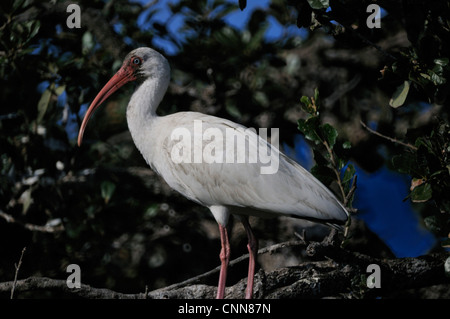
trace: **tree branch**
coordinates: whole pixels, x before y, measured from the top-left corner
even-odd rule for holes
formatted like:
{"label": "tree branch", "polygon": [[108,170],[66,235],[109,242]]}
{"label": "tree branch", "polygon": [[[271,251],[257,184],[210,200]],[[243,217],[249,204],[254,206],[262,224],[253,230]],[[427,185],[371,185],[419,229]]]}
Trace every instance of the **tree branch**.
{"label": "tree branch", "polygon": [[[123,294],[107,289],[102,289],[90,287],[89,285],[81,284],[81,288],[76,288],[72,289],[68,288],[66,280],[53,279],[44,277],[30,277],[26,279],[18,280],[15,284],[15,289],[17,292],[36,291],[52,291],[68,293],[80,297],[88,299],[140,299],[145,298],[145,295],[141,293],[135,294]],[[11,281],[9,282],[0,283],[0,292],[6,292],[12,289],[15,283]]]}
{"label": "tree branch", "polygon": [[[379,259],[359,253],[347,251],[339,247],[339,241],[336,236],[329,236],[321,242],[311,242],[305,252],[314,260],[291,267],[284,267],[266,273],[261,269],[255,276],[255,286],[254,293],[256,298],[270,299],[275,298],[318,298],[327,297],[356,298],[397,295],[406,290],[437,285],[450,288],[450,278],[445,277],[444,264],[448,254],[444,252],[415,258],[385,259]],[[93,299],[98,298],[106,299],[183,298],[215,298],[216,287],[198,283],[218,270],[214,269],[209,272],[178,284],[146,293],[124,294],[107,289],[94,288],[83,283],[79,289],[69,289],[65,280],[59,280],[42,277],[32,277],[22,280],[0,283],[0,292],[9,292],[15,284],[16,292],[48,290],[72,294],[78,297]],[[381,288],[377,289],[366,288],[367,266],[374,263],[380,266],[381,272]],[[246,286],[246,277],[226,290],[226,298],[243,298]],[[305,246],[305,241],[290,241],[261,249],[258,253],[270,253],[287,246]],[[229,263],[234,265],[249,258],[245,255]]]}
{"label": "tree branch", "polygon": [[371,133],[387,140],[394,143],[399,144],[408,148],[409,148],[414,151],[417,151],[417,147],[416,147],[413,145],[406,143],[405,143],[394,138],[389,137],[382,134],[370,128],[361,120],[360,119],[360,124],[368,131]]}
{"label": "tree branch", "polygon": [[9,223],[14,223],[19,225],[30,231],[35,231],[49,233],[59,233],[65,230],[63,224],[52,225],[48,224],[43,226],[27,223],[25,223],[15,219],[14,217],[0,210],[0,217],[7,221]]}

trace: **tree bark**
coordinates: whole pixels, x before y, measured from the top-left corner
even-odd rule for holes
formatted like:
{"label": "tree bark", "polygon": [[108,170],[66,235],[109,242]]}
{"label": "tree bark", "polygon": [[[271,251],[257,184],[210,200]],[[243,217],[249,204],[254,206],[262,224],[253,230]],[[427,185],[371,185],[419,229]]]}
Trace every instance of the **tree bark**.
{"label": "tree bark", "polygon": [[[382,297],[386,298],[408,296],[434,298],[449,298],[450,280],[445,274],[444,265],[449,253],[442,252],[414,258],[380,259],[366,255],[346,250],[340,247],[336,236],[329,236],[321,242],[312,242],[308,244],[302,241],[288,242],[261,249],[258,253],[270,253],[283,247],[294,245],[306,247],[306,253],[314,260],[291,267],[284,267],[268,272],[261,269],[255,276],[254,297],[260,299],[323,298],[369,298]],[[149,292],[130,294],[124,294],[107,289],[95,288],[82,283],[80,288],[69,289],[65,280],[61,280],[42,277],[31,277],[20,280],[0,283],[0,293],[8,293],[14,288],[17,296],[24,292],[52,291],[61,292],[77,297],[91,299],[211,299],[215,297],[217,287],[202,284],[201,281],[210,276],[217,274],[219,267],[207,273],[178,284]],[[366,269],[369,264],[377,264],[380,268],[380,288],[368,288],[366,283],[367,277],[373,273]],[[226,290],[225,298],[240,299],[245,295],[246,277]],[[236,264],[248,260],[247,254],[229,263],[231,267]],[[415,289],[419,292],[419,296],[414,294]]]}

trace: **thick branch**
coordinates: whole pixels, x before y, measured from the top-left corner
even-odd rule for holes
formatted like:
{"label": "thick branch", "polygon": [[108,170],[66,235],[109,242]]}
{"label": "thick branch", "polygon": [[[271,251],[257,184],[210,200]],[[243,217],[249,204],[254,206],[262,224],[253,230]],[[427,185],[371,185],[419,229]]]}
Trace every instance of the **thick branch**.
{"label": "thick branch", "polygon": [[20,292],[35,291],[53,291],[67,293],[80,297],[88,299],[144,299],[146,295],[141,293],[135,294],[123,294],[111,290],[105,289],[93,288],[85,284],[81,284],[81,288],[77,289],[77,288],[72,289],[68,288],[66,280],[61,280],[42,277],[29,277],[29,278],[17,281],[17,282],[12,281],[8,282],[0,283],[0,292],[8,292],[14,287],[16,294]]}
{"label": "thick branch", "polygon": [[[354,252],[347,251],[338,247],[338,241],[333,237],[328,237],[321,243],[313,242],[308,245],[306,252],[312,258],[317,260],[300,264],[294,267],[280,268],[267,273],[261,270],[255,275],[255,297],[267,299],[278,298],[317,298],[333,296],[338,297],[364,297],[387,296],[406,290],[439,285],[450,288],[450,279],[445,276],[444,263],[449,254],[445,253],[434,254],[415,258],[406,258],[382,260]],[[93,288],[88,285],[82,284],[80,289],[69,289],[65,280],[33,277],[16,281],[15,286],[16,295],[20,292],[46,290],[63,292],[84,298],[122,299],[165,298],[185,298],[189,299],[206,298],[214,298],[217,287],[200,284],[203,279],[217,271],[213,270],[205,274],[181,283],[146,293],[124,294],[106,289]],[[365,286],[365,280],[368,275],[367,266],[375,263],[381,267],[381,289],[370,289]],[[226,298],[243,298],[245,291],[246,277],[236,284],[226,289]],[[270,252],[286,245],[305,246],[303,241],[278,244],[259,252]],[[0,283],[0,292],[9,293],[13,287],[14,281]],[[235,264],[247,259],[247,256],[243,256],[230,263]]]}

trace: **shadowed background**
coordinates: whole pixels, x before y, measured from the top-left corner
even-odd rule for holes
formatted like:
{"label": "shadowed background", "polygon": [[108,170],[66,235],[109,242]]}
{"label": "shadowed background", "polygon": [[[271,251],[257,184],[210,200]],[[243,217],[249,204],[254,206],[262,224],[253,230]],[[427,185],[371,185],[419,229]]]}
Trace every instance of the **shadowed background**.
{"label": "shadowed background", "polygon": [[[430,202],[412,203],[408,198],[412,176],[393,170],[392,157],[406,151],[404,147],[372,134],[362,127],[360,120],[385,135],[402,139],[410,128],[429,128],[439,118],[447,120],[445,82],[437,85],[435,100],[429,98],[430,87],[412,88],[402,108],[393,108],[388,104],[397,87],[403,83],[402,73],[388,72],[395,61],[401,66],[400,59],[415,44],[417,32],[407,17],[418,13],[387,4],[383,8],[381,29],[368,29],[365,24],[367,5],[352,0],[344,9],[339,1],[331,1],[327,13],[334,15],[329,26],[319,19],[316,30],[306,29],[304,13],[312,11],[307,1],[248,1],[243,11],[236,1],[77,1],[81,9],[81,29],[71,29],[66,26],[68,1],[16,1],[2,2],[1,38],[0,183],[0,281],[12,280],[22,247],[27,247],[20,273],[21,278],[33,275],[65,279],[67,265],[76,263],[81,267],[83,283],[124,292],[136,292],[163,287],[205,272],[219,265],[218,250],[220,243],[216,224],[208,210],[192,203],[175,193],[150,170],[134,146],[126,125],[125,110],[133,85],[112,96],[92,118],[82,148],[75,146],[80,122],[90,102],[119,66],[128,50],[141,46],[150,46],[167,56],[172,69],[172,82],[158,111],[160,115],[189,110],[212,114],[255,128],[275,127],[280,129],[280,140],[286,153],[310,170],[314,163],[311,147],[297,129],[297,120],[307,116],[300,108],[300,97],[313,95],[319,87],[322,105],[321,118],[338,129],[338,139],[351,141],[352,146],[347,155],[356,168],[358,185],[353,206],[358,209],[349,248],[375,256],[415,257],[440,248],[439,242],[447,234],[440,229],[425,229],[423,217],[436,214],[437,207]],[[261,247],[291,239],[305,227],[307,239],[320,239],[328,232],[327,228],[296,220],[283,218],[272,220],[250,219]],[[260,256],[260,266],[266,270],[297,264],[306,256],[286,248],[277,254]],[[236,223],[232,237],[232,259],[246,253],[245,231]],[[247,264],[231,269],[229,283],[245,277]],[[339,33],[332,26],[349,26],[353,31]],[[436,53],[444,57],[448,49],[442,45]],[[449,74],[445,65],[441,77]]]}

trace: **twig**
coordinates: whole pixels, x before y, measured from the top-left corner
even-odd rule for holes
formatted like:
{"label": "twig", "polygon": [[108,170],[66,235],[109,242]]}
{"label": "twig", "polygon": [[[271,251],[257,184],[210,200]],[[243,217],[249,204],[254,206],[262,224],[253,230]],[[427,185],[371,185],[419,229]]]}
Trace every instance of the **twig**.
{"label": "twig", "polygon": [[300,234],[296,232],[294,232],[294,235],[302,241],[305,246],[309,245],[308,244],[307,240],[306,239],[306,231],[303,227],[302,232],[301,234]]}
{"label": "twig", "polygon": [[9,223],[14,223],[20,225],[26,229],[32,231],[36,231],[48,233],[56,233],[64,231],[64,225],[60,224],[54,226],[48,225],[41,226],[28,223],[24,223],[18,220],[17,220],[12,216],[3,212],[4,211],[0,210],[0,217],[4,219]]}
{"label": "twig", "polygon": [[[329,143],[325,140],[324,139],[323,143],[327,150],[330,156],[330,160],[332,165],[332,167],[331,167],[334,172],[336,176],[337,183],[341,192],[342,200],[344,203],[346,198],[346,197],[344,189],[342,183],[340,173],[337,167],[337,164],[334,157],[333,151],[328,144]],[[345,206],[347,206],[346,203]]]}
{"label": "twig", "polygon": [[26,250],[26,247],[24,247],[21,253],[21,255],[18,264],[15,264],[15,270],[16,268],[15,275],[13,285],[11,291],[10,299],[13,299],[14,295],[14,292],[17,282],[18,273],[22,263],[22,259],[24,254]]}
{"label": "twig", "polygon": [[[352,185],[346,196],[344,188],[342,184],[342,179],[335,160],[333,151],[328,144],[325,139],[323,142],[330,156],[331,166],[336,176],[336,180],[338,185],[341,192],[342,199],[342,203],[350,214],[352,209],[347,205],[356,190],[357,176],[356,173],[353,178]],[[349,216],[344,229],[344,239],[341,243],[341,246],[348,237],[351,220],[351,217]]]}
{"label": "twig", "polygon": [[361,120],[360,119],[360,124],[367,130],[371,133],[376,135],[380,137],[390,141],[391,142],[402,145],[415,151],[417,151],[417,147],[414,146],[408,143],[405,143],[394,138],[389,137],[382,134],[370,128]]}
{"label": "twig", "polygon": [[357,176],[356,173],[353,179],[352,184],[352,185],[347,195],[344,200],[344,206],[346,206],[347,208],[348,203],[356,190],[357,186]]}
{"label": "twig", "polygon": [[[356,212],[355,209],[348,207],[348,204],[353,195],[357,188],[357,176],[355,173],[352,183],[351,187],[344,200],[344,205],[347,209],[350,214]],[[344,238],[341,243],[341,248],[343,248],[343,244],[347,241],[349,233],[349,231],[351,223],[351,218],[350,215],[345,225],[344,232]]]}

